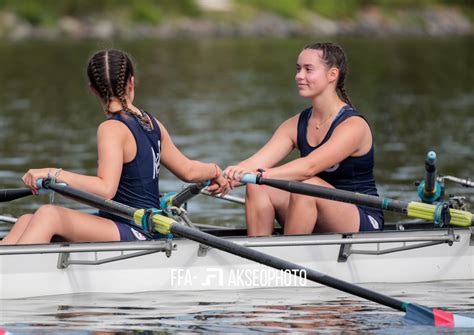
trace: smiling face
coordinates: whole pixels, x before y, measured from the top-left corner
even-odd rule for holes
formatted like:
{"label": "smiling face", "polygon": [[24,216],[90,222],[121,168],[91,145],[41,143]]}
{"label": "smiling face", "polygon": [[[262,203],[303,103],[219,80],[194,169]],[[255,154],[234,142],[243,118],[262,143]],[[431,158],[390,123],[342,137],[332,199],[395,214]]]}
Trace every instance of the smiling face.
{"label": "smiling face", "polygon": [[336,67],[328,68],[322,57],[323,54],[321,50],[305,49],[299,54],[297,62],[295,78],[300,96],[307,98],[314,98],[329,90],[335,91],[339,71]]}

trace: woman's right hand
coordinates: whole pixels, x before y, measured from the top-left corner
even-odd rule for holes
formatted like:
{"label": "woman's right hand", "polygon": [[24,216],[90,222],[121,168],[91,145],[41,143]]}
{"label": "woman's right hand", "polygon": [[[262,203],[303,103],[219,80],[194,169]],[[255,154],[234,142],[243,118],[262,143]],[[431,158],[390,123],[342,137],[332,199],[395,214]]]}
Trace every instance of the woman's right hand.
{"label": "woman's right hand", "polygon": [[247,169],[243,167],[238,165],[233,165],[235,166],[230,166],[226,168],[223,172],[223,175],[229,180],[238,182],[242,178],[244,174],[249,173],[250,173],[249,169]]}
{"label": "woman's right hand", "polygon": [[222,196],[226,195],[230,190],[230,185],[228,180],[221,175],[219,175],[219,176],[211,181],[211,185],[206,189],[212,194],[215,195],[219,194]]}
{"label": "woman's right hand", "polygon": [[37,180],[42,178],[44,179],[49,177],[51,172],[51,170],[53,170],[53,174],[56,169],[47,168],[43,168],[41,169],[31,169],[29,170],[23,175],[22,180],[27,187],[31,189],[34,194],[38,194],[39,192],[37,184]]}

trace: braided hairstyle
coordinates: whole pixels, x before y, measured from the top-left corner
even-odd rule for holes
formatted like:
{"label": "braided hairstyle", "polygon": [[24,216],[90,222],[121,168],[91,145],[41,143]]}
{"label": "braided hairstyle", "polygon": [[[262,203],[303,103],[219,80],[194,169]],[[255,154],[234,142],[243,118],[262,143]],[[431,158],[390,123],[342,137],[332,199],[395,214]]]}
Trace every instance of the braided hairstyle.
{"label": "braided hairstyle", "polygon": [[353,107],[353,105],[345,89],[345,80],[347,69],[347,60],[344,52],[342,48],[336,44],[332,43],[316,43],[307,45],[302,49],[322,50],[322,58],[328,68],[335,67],[339,69],[339,76],[336,87],[336,90],[339,90],[341,99],[350,106]]}
{"label": "braided hairstyle", "polygon": [[151,125],[149,120],[144,113],[138,114],[132,111],[128,106],[126,98],[126,93],[127,83],[134,74],[134,69],[133,64],[129,56],[122,51],[114,49],[110,49],[95,53],[90,60],[87,69],[87,74],[91,85],[97,91],[104,102],[104,111],[106,115],[114,113],[109,110],[109,106],[112,98],[116,98],[120,101],[122,108],[119,112],[124,112],[134,116],[145,129],[150,129]]}

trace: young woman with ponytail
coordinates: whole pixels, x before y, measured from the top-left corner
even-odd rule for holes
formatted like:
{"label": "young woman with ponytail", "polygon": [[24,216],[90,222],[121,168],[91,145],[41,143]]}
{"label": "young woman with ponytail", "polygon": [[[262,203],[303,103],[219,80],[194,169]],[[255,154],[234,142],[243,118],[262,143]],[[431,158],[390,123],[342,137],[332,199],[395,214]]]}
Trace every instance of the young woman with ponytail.
{"label": "young woman with ponytail", "polygon": [[[341,47],[332,43],[316,43],[304,47],[298,56],[295,79],[300,96],[311,100],[312,106],[282,123],[270,139],[257,153],[235,166],[225,168],[224,175],[236,185],[244,173],[255,173],[259,170],[268,178],[295,180],[317,185],[373,195],[377,195],[373,172],[374,164],[374,153],[372,133],[366,119],[355,110],[346,92],[344,84],[347,68],[346,57]],[[381,211],[345,203],[290,193],[266,186],[247,184],[246,189],[246,213],[248,234],[252,236],[270,235],[273,231],[275,219],[284,227],[284,234],[310,234],[314,232],[357,232],[383,229],[384,218]],[[301,157],[283,165],[277,166],[294,149],[299,149]]]}
{"label": "young woman with ponytail", "polygon": [[[225,193],[228,189],[228,182],[221,174],[220,168],[215,163],[206,163],[188,159],[174,145],[165,127],[156,118],[133,105],[135,91],[134,68],[130,59],[124,52],[117,50],[106,50],[97,53],[90,59],[87,70],[91,92],[100,99],[107,119],[99,125],[97,133],[98,159],[97,176],[87,176],[56,168],[31,169],[22,178],[26,185],[37,193],[36,181],[40,178],[54,177],[57,182],[64,182],[73,187],[138,208],[159,208],[159,174],[161,163],[179,178],[192,183],[211,180],[209,191],[215,193]],[[7,244],[48,243],[55,234],[71,242],[95,241],[109,241],[153,239],[153,234],[144,230],[125,219],[100,211],[95,215],[53,205],[44,205],[33,214],[27,214],[20,217],[10,232],[0,243]]]}

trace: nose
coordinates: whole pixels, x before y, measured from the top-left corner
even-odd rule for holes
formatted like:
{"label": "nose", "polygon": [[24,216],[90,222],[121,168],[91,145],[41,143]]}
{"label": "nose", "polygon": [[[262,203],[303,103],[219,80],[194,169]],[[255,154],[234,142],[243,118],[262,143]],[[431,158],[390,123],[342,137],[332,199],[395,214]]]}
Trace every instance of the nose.
{"label": "nose", "polygon": [[304,77],[303,70],[300,70],[296,72],[295,77],[295,79],[298,83],[298,81],[303,79]]}

